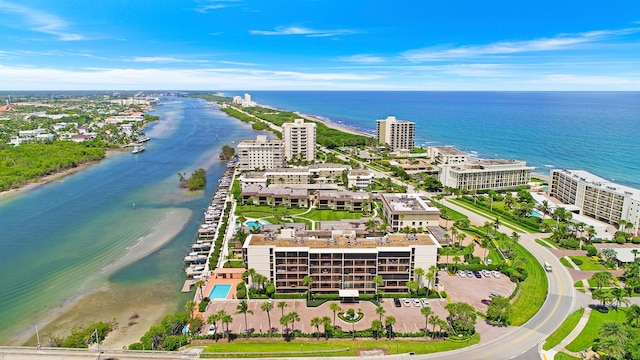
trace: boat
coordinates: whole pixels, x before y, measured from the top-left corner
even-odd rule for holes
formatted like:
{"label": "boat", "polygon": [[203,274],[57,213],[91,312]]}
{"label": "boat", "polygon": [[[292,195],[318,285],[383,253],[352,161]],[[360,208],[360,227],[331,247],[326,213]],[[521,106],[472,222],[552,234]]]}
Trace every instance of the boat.
{"label": "boat", "polygon": [[138,142],[143,143],[141,142],[146,142],[150,141],[150,138],[146,136],[142,136],[144,137],[139,137],[138,140]]}
{"label": "boat", "polygon": [[142,152],[145,151],[145,147],[143,145],[139,144],[135,144],[134,147],[134,149],[132,151],[133,154],[137,154]]}

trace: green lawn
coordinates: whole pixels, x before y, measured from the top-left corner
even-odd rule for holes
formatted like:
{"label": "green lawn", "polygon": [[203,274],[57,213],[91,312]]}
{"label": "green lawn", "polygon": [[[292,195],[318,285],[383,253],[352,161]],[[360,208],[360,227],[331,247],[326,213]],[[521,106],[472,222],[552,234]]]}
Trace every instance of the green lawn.
{"label": "green lawn", "polygon": [[504,226],[516,231],[522,232],[533,233],[534,231],[526,229],[520,226],[509,219],[505,218],[500,214],[496,213],[493,213],[488,210],[460,200],[456,199],[450,199],[448,200],[468,210],[491,219],[499,218],[502,226]]}
{"label": "green lawn", "polygon": [[441,210],[443,210],[443,209],[451,216],[451,220],[450,221],[454,222],[463,219],[468,219],[468,217],[467,216],[452,209],[446,206],[439,203],[435,200],[432,200],[431,203],[436,207]]}
{"label": "green lawn", "polygon": [[[239,205],[239,203],[236,207],[235,214],[239,216],[241,215],[245,217],[261,217],[269,215],[273,215],[276,210],[272,207],[267,205]],[[278,213],[282,216],[289,216],[302,213],[306,211],[306,208],[277,208]],[[251,216],[248,214],[262,214],[259,216]]]}
{"label": "green lawn", "polygon": [[562,257],[563,258],[560,258],[561,265],[562,264],[566,267],[572,269],[573,269],[573,267],[570,263],[566,258]]}
{"label": "green lawn", "polygon": [[576,288],[583,288],[583,283],[580,279],[580,281],[575,282],[573,286]]}
{"label": "green lawn", "polygon": [[554,357],[554,360],[582,360],[582,358],[575,357],[571,355],[562,352],[558,352]]}
{"label": "green lawn", "polygon": [[583,330],[573,342],[566,346],[567,350],[575,352],[581,351],[590,347],[598,337],[599,326],[604,322],[609,321],[614,321],[625,322],[627,309],[622,307],[618,311],[610,310],[606,313],[603,313],[594,309],[591,313],[588,322]]}
{"label": "green lawn", "polygon": [[316,221],[334,221],[344,219],[358,219],[362,217],[362,212],[354,212],[335,210],[325,210],[313,209],[308,213],[301,216]]}
{"label": "green lawn", "polygon": [[[426,341],[422,338],[416,338],[412,340],[367,340],[359,338],[355,340],[343,340],[333,339],[326,341],[322,337],[318,340],[314,339],[296,339],[290,342],[284,340],[254,339],[247,340],[239,339],[229,343],[224,339],[215,344],[209,345],[204,349],[204,353],[211,352],[248,352],[252,353],[261,352],[291,352],[287,357],[319,356],[318,352],[305,354],[297,352],[308,352],[320,350],[345,349],[349,350],[340,352],[321,354],[322,357],[333,356],[355,356],[357,351],[364,350],[381,349],[390,354],[399,354],[411,352],[418,354],[423,354],[454,350],[479,343],[480,337],[477,333],[466,342],[460,342],[447,340],[439,341]],[[247,354],[235,356],[213,355],[208,356],[204,354],[200,357],[249,357],[253,358],[262,356],[255,354]],[[264,357],[273,357],[273,355],[265,355]]]}
{"label": "green lawn", "polygon": [[513,315],[511,320],[512,326],[519,326],[523,324],[536,314],[544,302],[548,289],[548,282],[546,274],[540,263],[536,260],[534,256],[525,249],[520,244],[516,244],[515,250],[519,256],[524,257],[524,267],[528,274],[528,277],[520,285],[519,293],[513,305]]}
{"label": "green lawn", "polygon": [[580,270],[597,270],[595,271],[602,270],[606,270],[601,265],[594,263],[590,257],[584,256],[569,256],[572,260],[572,261],[576,259],[582,261],[582,265],[579,265]]}
{"label": "green lawn", "polygon": [[584,309],[581,309],[568,316],[558,329],[557,329],[547,338],[543,348],[545,350],[551,349],[560,343],[564,339],[568,336],[570,332],[574,329],[584,312]]}
{"label": "green lawn", "polygon": [[535,242],[544,247],[549,248],[551,247],[546,241],[539,239],[535,239]]}

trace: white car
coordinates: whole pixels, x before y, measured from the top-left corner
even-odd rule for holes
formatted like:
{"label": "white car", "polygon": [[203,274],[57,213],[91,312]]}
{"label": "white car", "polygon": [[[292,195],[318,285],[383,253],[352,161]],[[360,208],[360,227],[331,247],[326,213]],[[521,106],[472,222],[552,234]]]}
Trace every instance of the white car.
{"label": "white car", "polygon": [[216,333],[216,326],[217,325],[213,324],[209,327],[207,334],[208,335],[215,335]]}
{"label": "white car", "polygon": [[500,278],[500,272],[493,270],[495,271],[491,271],[491,274],[496,278]]}
{"label": "white car", "polygon": [[414,305],[414,306],[419,307],[423,306],[422,305],[419,299],[412,299],[412,301]]}
{"label": "white car", "polygon": [[485,276],[483,277],[490,278],[491,276],[491,272],[488,270],[483,270],[482,273]]}
{"label": "white car", "polygon": [[428,300],[424,298],[422,298],[421,301],[423,306],[428,307],[430,306],[430,304]]}
{"label": "white car", "polygon": [[411,303],[409,299],[405,298],[403,298],[402,301],[405,306],[411,306]]}
{"label": "white car", "polygon": [[465,278],[466,276],[464,271],[462,270],[458,270],[457,273],[458,276],[462,278]]}

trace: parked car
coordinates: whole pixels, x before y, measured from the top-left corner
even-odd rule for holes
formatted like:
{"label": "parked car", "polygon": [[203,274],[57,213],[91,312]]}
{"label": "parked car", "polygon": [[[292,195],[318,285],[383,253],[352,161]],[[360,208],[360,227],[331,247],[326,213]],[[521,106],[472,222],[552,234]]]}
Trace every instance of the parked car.
{"label": "parked car", "polygon": [[490,292],[489,296],[492,297],[498,297],[502,295],[496,292]]}
{"label": "parked car", "polygon": [[405,306],[411,306],[411,303],[409,299],[407,298],[403,298],[402,301]]}
{"label": "parked car", "polygon": [[419,307],[421,307],[422,306],[420,300],[418,299],[412,299],[412,301],[414,305],[414,306]]}
{"label": "parked car", "polygon": [[217,325],[213,324],[208,328],[207,335],[215,335],[216,333],[216,326]]}
{"label": "parked car", "polygon": [[500,278],[500,272],[493,270],[495,271],[491,271],[491,274],[496,278]]}
{"label": "parked car", "polygon": [[485,299],[481,300],[481,303],[486,305],[490,305],[492,302],[492,300],[490,299]]}
{"label": "parked car", "polygon": [[480,271],[474,271],[473,274],[476,278],[482,278],[482,273],[481,275]]}
{"label": "parked car", "polygon": [[421,301],[423,306],[427,307],[431,306],[430,305],[429,301],[425,298],[422,298]]}
{"label": "parked car", "polygon": [[466,276],[464,271],[462,270],[458,270],[457,273],[458,276],[462,278],[465,278]]}
{"label": "parked car", "polygon": [[467,270],[465,271],[466,277],[472,278],[470,277],[473,277],[473,272],[469,270]]}
{"label": "parked car", "polygon": [[483,270],[482,273],[485,276],[483,277],[490,278],[491,276],[491,272],[488,270]]}
{"label": "parked car", "polygon": [[395,307],[401,307],[401,304],[400,299],[396,298],[394,298],[394,303]]}

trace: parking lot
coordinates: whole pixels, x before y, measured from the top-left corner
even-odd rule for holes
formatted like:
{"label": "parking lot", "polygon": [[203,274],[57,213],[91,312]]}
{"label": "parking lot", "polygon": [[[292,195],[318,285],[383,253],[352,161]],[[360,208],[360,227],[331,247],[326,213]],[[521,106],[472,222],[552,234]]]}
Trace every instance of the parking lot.
{"label": "parking lot", "polygon": [[478,311],[485,312],[488,306],[480,302],[484,299],[490,299],[490,293],[494,292],[502,296],[507,297],[515,290],[515,283],[511,282],[509,278],[502,273],[498,279],[493,276],[477,278],[475,276],[462,278],[456,275],[450,275],[445,271],[440,271],[439,274],[440,283],[444,286],[444,289],[453,302],[465,302],[471,305]]}

